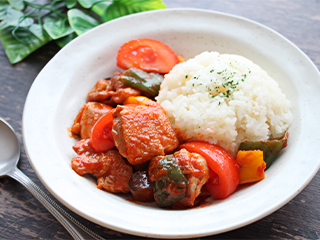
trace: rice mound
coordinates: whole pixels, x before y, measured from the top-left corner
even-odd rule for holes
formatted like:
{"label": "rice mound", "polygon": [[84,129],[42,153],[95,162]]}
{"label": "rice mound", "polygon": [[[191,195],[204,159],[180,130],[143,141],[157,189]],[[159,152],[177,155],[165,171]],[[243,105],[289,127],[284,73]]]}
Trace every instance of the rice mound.
{"label": "rice mound", "polygon": [[216,52],[204,52],[185,62],[177,64],[165,77],[156,100],[165,110],[178,136],[180,141],[204,141],[219,145],[235,155],[240,143],[244,141],[259,141],[281,137],[289,127],[292,121],[292,115],[290,109],[290,103],[279,87],[278,83],[256,64],[244,57],[232,54],[220,54]]}

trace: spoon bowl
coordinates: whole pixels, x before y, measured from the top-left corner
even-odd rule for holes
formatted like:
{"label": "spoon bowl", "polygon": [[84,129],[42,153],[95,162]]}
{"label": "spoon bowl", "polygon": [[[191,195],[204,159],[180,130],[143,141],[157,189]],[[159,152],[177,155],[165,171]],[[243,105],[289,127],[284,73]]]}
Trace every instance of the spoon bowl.
{"label": "spoon bowl", "polygon": [[7,175],[8,173],[14,170],[19,160],[20,156],[20,144],[16,134],[13,128],[4,120],[0,118],[0,177],[8,176]]}
{"label": "spoon bowl", "polygon": [[58,221],[63,225],[73,238],[78,240],[91,239],[98,239],[103,240],[103,238],[93,232],[84,226],[71,216],[38,187],[38,186],[21,171],[17,168],[17,164],[20,158],[20,143],[18,138],[13,128],[4,119],[0,118],[0,177],[9,176],[21,183],[33,196],[37,198]]}

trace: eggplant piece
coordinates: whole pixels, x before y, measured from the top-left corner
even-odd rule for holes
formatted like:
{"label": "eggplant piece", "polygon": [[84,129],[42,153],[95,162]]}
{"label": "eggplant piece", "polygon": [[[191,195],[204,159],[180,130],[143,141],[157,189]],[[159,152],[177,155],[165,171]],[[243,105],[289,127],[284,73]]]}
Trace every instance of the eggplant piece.
{"label": "eggplant piece", "polygon": [[131,175],[131,176],[129,180],[129,185],[130,191],[134,200],[142,202],[152,202],[154,201],[153,192],[153,188],[148,179],[147,172],[145,171],[138,171]]}
{"label": "eggplant piece", "polygon": [[287,146],[287,142],[289,134],[287,132],[284,137],[281,139],[270,140],[249,142],[248,141],[244,142],[241,143],[238,150],[259,150],[263,151],[263,160],[265,161],[266,165],[266,170],[268,169],[277,157],[281,150]]}
{"label": "eggplant piece", "polygon": [[156,97],[158,95],[160,88],[160,86],[163,80],[163,75],[157,73],[147,72],[137,68],[131,68],[126,71],[123,74],[119,79],[121,81],[127,85],[135,89],[139,90],[146,96],[152,98]]}
{"label": "eggplant piece", "polygon": [[[182,173],[173,155],[168,155],[166,156],[158,156],[151,161],[157,161],[156,167],[152,169],[152,180],[155,200],[160,207],[169,207],[174,203],[186,196],[187,186],[187,181],[186,177]],[[149,176],[150,179],[150,173]]]}

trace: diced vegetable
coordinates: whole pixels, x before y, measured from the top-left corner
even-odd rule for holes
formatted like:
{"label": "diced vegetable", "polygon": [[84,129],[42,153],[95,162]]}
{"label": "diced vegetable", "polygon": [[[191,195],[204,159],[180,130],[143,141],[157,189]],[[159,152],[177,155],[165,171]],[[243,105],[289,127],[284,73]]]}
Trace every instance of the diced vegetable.
{"label": "diced vegetable", "polygon": [[235,191],[239,183],[240,177],[240,173],[239,166],[235,160],[228,151],[217,145],[211,144],[204,142],[188,142],[190,143],[185,143],[179,146],[179,150],[180,149],[184,148],[190,152],[194,152],[199,154],[206,159],[207,163],[209,167],[210,177],[208,181],[205,185],[207,189],[216,200],[223,199],[227,197]]}
{"label": "diced vegetable", "polygon": [[130,191],[134,200],[144,202],[150,202],[154,201],[153,193],[153,189],[148,179],[147,172],[145,171],[137,171],[130,177],[129,182]]}
{"label": "diced vegetable", "polygon": [[179,62],[186,62],[186,61],[182,55],[178,55],[177,58],[178,56]]}
{"label": "diced vegetable", "polygon": [[143,96],[131,96],[129,97],[125,100],[123,104],[126,105],[131,104],[135,104],[140,105],[145,103],[149,101],[152,101],[148,98]]}
{"label": "diced vegetable", "polygon": [[159,41],[152,39],[142,38],[132,40],[126,43],[121,46],[118,52],[117,59],[117,66],[124,69],[128,69],[134,67],[141,69],[148,72],[167,73],[177,64],[179,63],[179,59],[172,49],[163,43]]}
{"label": "diced vegetable", "polygon": [[129,70],[125,71],[121,77],[118,79],[127,85],[131,87],[139,90],[145,94],[143,95],[153,98],[158,95],[160,88],[160,86],[163,80],[163,76],[161,74],[155,73],[148,73],[140,69],[136,68],[130,68]]}
{"label": "diced vegetable", "polygon": [[262,141],[248,142],[244,142],[240,144],[239,150],[259,150],[263,151],[263,158],[266,164],[266,170],[269,168],[276,158],[282,149],[286,147],[289,134],[288,133],[281,139]]}
{"label": "diced vegetable", "polygon": [[250,183],[259,181],[265,178],[264,169],[266,168],[266,164],[263,160],[263,151],[259,150],[251,150],[247,151],[239,150],[237,154],[236,161],[239,164],[240,168],[240,180],[239,184]]}
{"label": "diced vegetable", "polygon": [[109,112],[104,115],[96,122],[91,131],[91,144],[93,149],[97,152],[103,152],[112,149],[115,145],[114,140],[112,134],[113,116],[113,112],[111,109]]}
{"label": "diced vegetable", "polygon": [[153,171],[154,179],[153,185],[154,187],[154,197],[157,203],[161,207],[168,207],[181,199],[186,195],[187,184],[187,180],[181,171],[173,155],[170,155],[163,157],[158,161],[157,166]]}

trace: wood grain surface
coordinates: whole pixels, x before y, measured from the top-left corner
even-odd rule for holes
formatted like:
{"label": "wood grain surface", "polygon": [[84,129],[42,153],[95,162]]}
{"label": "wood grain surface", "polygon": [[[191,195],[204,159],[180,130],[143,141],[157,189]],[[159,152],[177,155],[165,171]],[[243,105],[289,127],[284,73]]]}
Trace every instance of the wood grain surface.
{"label": "wood grain surface", "polygon": [[[300,48],[314,63],[320,70],[320,0],[314,0],[197,0],[165,0],[167,7],[172,8],[188,7],[219,11],[244,17],[258,22],[278,32],[287,38]],[[200,239],[320,239],[320,171],[300,194],[277,211],[259,221],[233,231],[213,236],[204,237]],[[0,239],[71,239],[70,235],[48,211],[21,185],[11,178],[0,178]],[[13,125],[22,143],[21,129],[22,125],[21,121],[24,103],[31,85],[39,72],[46,64],[60,49],[53,43],[50,43],[32,54],[21,63],[14,65],[10,64],[4,52],[2,45],[0,45],[0,116]],[[106,239],[138,239],[139,237],[128,235],[99,226],[78,216],[61,205],[65,209],[79,221]],[[23,145],[21,143],[22,153],[19,168],[47,193],[51,196],[41,183],[34,172],[26,156]],[[311,156],[317,158],[320,156]]]}

